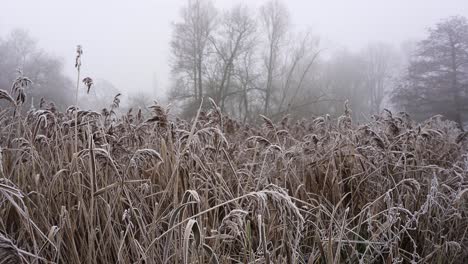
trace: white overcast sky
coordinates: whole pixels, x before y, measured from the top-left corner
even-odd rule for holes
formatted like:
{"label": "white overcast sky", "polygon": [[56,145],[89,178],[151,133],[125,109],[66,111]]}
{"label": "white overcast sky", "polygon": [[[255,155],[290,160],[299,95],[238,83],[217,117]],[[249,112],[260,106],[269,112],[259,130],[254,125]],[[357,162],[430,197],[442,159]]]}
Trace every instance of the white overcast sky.
{"label": "white overcast sky", "polygon": [[[153,91],[155,95],[161,96],[168,83],[169,73],[168,61],[169,57],[169,43],[171,35],[171,23],[179,19],[179,10],[188,1],[184,0],[5,0],[0,0],[0,36],[5,36],[12,28],[25,28],[38,42],[40,47],[46,51],[64,59],[67,74],[71,75],[75,72],[73,63],[76,45],[81,44],[84,50],[83,61],[84,75],[108,80],[125,93],[151,90],[154,74],[160,87],[159,91]],[[284,0],[290,11],[293,25],[300,29],[309,28],[326,43],[335,47],[346,47],[352,50],[357,50],[371,42],[382,41],[390,43],[396,46],[407,40],[416,40],[424,37],[425,29],[445,17],[456,15],[468,16],[468,0]],[[241,2],[256,9],[266,0],[214,0],[214,5],[223,10],[236,3]]]}

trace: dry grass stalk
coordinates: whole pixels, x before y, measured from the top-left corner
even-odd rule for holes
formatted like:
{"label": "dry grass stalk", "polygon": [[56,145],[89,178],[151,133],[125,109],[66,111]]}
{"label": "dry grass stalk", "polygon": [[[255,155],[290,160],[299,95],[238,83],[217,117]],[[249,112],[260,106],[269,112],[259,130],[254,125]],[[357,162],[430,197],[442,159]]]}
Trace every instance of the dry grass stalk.
{"label": "dry grass stalk", "polygon": [[[3,245],[0,253],[15,261],[65,263],[385,263],[465,263],[468,259],[468,205],[468,160],[466,134],[458,130],[454,124],[437,117],[416,125],[405,113],[393,114],[388,111],[367,124],[357,127],[350,118],[351,110],[346,106],[344,116],[334,120],[326,116],[294,122],[286,117],[278,124],[263,116],[264,126],[245,125],[222,115],[215,103],[211,102],[213,110],[205,114],[200,108],[193,122],[173,121],[164,107],[156,103],[147,118],[140,112],[135,118],[131,111],[121,116],[113,110],[119,107],[120,98],[116,96],[107,115],[71,107],[64,113],[44,107],[24,115],[13,115],[18,109],[15,97],[1,91],[0,98],[11,103],[11,107],[0,113],[0,231]],[[13,245],[6,237],[14,239]]]}

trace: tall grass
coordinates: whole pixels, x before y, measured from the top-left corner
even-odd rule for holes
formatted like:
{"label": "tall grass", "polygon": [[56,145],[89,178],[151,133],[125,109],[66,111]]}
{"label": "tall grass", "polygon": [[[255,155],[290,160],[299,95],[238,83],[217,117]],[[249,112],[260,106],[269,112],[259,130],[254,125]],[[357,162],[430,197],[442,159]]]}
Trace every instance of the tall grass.
{"label": "tall grass", "polygon": [[157,104],[151,107],[153,116],[129,113],[120,116],[81,110],[75,106],[62,113],[44,103],[41,109],[14,116],[15,101],[7,91],[0,91],[0,97],[13,105],[0,111],[0,255],[33,263],[462,263],[468,262],[467,218],[468,162],[466,134],[458,130],[454,124],[436,117],[419,124],[412,122],[404,112],[397,115],[387,112],[364,125],[353,124],[347,106],[343,116],[335,120],[325,117],[292,122],[286,117],[278,124],[262,116],[264,124],[260,126],[244,125],[223,115],[212,101],[212,109],[200,110],[192,121],[184,121],[170,116],[167,109]]}

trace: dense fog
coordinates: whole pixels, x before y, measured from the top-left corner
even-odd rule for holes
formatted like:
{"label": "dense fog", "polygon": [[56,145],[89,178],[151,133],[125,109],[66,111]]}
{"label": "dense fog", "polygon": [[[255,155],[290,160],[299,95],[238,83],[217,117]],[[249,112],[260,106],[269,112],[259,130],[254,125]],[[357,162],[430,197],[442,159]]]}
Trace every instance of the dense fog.
{"label": "dense fog", "polygon": [[0,34],[0,264],[37,263],[232,264],[315,264],[360,263],[415,264],[468,263],[468,0],[35,0],[0,0]]}
{"label": "dense fog", "polygon": [[[41,98],[52,101],[61,108],[75,103],[76,73],[74,64],[76,45],[83,46],[81,78],[88,76],[94,80],[90,97],[79,87],[79,106],[100,109],[108,106],[117,92],[122,94],[123,108],[148,107],[154,99],[172,105],[173,112],[190,117],[198,107],[202,98],[212,98],[227,114],[245,121],[255,120],[259,112],[276,119],[288,113],[298,118],[311,115],[329,114],[335,116],[342,111],[344,103],[347,99],[356,120],[364,121],[385,108],[410,112],[416,118],[425,118],[434,114],[441,114],[459,122],[463,121],[463,110],[444,109],[444,105],[463,105],[464,88],[459,89],[457,103],[451,103],[448,98],[442,102],[432,102],[430,96],[437,97],[438,91],[426,96],[417,107],[413,107],[404,99],[425,92],[409,80],[410,69],[425,67],[411,64],[423,47],[419,47],[442,22],[452,23],[458,35],[462,36],[468,13],[468,4],[464,1],[393,1],[379,2],[367,0],[353,1],[194,1],[80,1],[73,4],[59,0],[36,1],[4,1],[0,21],[0,89],[8,90],[18,75],[18,69],[33,81],[29,99],[38,105]],[[442,86],[449,91],[449,84],[432,80],[430,86]],[[460,76],[458,87],[465,86]],[[396,89],[408,88],[395,95]]]}

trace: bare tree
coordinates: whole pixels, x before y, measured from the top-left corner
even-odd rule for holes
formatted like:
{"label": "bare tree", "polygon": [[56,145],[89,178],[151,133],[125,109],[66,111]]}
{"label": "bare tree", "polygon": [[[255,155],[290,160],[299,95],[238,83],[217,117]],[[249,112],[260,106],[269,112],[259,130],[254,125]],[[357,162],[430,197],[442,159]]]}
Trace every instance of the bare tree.
{"label": "bare tree", "polygon": [[391,84],[392,78],[394,74],[395,66],[395,61],[396,55],[391,46],[383,43],[375,43],[367,46],[364,50],[362,54],[364,61],[364,69],[366,77],[366,84],[369,95],[369,101],[370,114],[379,114],[381,109],[381,105],[386,92]]}
{"label": "bare tree", "polygon": [[321,50],[318,49],[319,40],[312,35],[310,31],[299,35],[294,39],[291,48],[287,49],[292,51],[286,57],[283,67],[283,75],[282,86],[280,92],[281,93],[279,101],[277,113],[283,113],[283,107],[287,107],[284,112],[288,112],[293,107],[298,96],[304,87],[304,82],[308,77],[311,72],[312,66],[316,63]]}
{"label": "bare tree", "polygon": [[224,110],[226,98],[230,95],[229,91],[231,79],[235,65],[234,64],[237,59],[243,54],[250,51],[254,48],[254,44],[256,28],[256,23],[246,6],[238,5],[227,12],[224,15],[221,26],[216,38],[212,38],[212,42],[217,54],[216,58],[221,61],[220,74],[220,80],[217,86],[216,99],[222,110]]}
{"label": "bare tree", "polygon": [[265,115],[269,115],[272,94],[275,71],[277,68],[278,61],[280,54],[280,49],[286,36],[289,26],[289,15],[286,7],[278,0],[271,0],[260,8],[260,18],[266,37],[266,43],[267,49],[264,59],[265,59],[266,77],[265,94],[264,107],[263,111]]}
{"label": "bare tree", "polygon": [[238,84],[239,91],[238,104],[238,114],[241,119],[246,122],[252,118],[251,113],[251,109],[252,107],[251,102],[255,101],[261,94],[262,90],[258,86],[260,73],[257,70],[257,65],[258,61],[255,57],[256,53],[254,49],[250,49],[243,53],[238,60],[238,62],[234,68],[233,77]]}
{"label": "bare tree", "polygon": [[365,85],[366,78],[365,73],[362,69],[364,68],[364,60],[360,55],[346,50],[342,50],[332,55],[330,60],[325,63],[323,71],[323,77],[324,88],[330,99],[333,99],[333,102],[327,103],[326,112],[336,116],[342,114],[343,101],[349,100],[349,105],[353,111],[352,114],[353,119],[357,120],[361,119],[362,115],[369,112],[369,96],[366,90]]}
{"label": "bare tree", "polygon": [[33,99],[35,107],[38,107],[42,97],[48,101],[53,101],[57,107],[64,108],[68,106],[71,102],[70,93],[72,86],[71,80],[64,75],[63,68],[64,66],[62,60],[48,54],[39,48],[36,41],[25,30],[18,29],[13,31],[2,41],[0,41],[0,89],[8,90],[11,85],[17,76],[17,71],[21,70],[24,75],[29,77],[32,81],[32,85],[28,87],[26,100],[25,104],[30,105]]}
{"label": "bare tree", "polygon": [[216,24],[215,21],[217,12],[210,0],[189,0],[187,5],[181,11],[182,21],[174,24],[174,28],[171,43],[171,47],[173,58],[172,69],[172,73],[177,76],[174,89],[183,91],[173,91],[172,95],[184,95],[184,99],[188,93],[188,87],[191,86],[193,90],[192,94],[187,97],[191,97],[198,101],[203,97],[203,68],[206,57],[209,50],[209,40]]}

